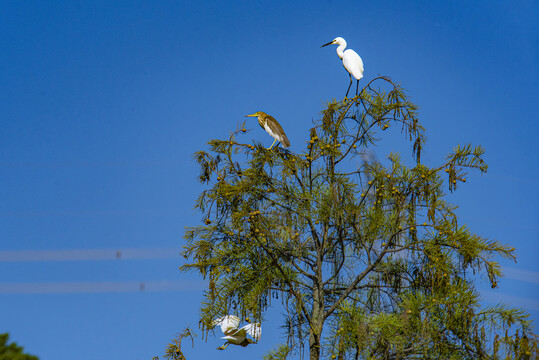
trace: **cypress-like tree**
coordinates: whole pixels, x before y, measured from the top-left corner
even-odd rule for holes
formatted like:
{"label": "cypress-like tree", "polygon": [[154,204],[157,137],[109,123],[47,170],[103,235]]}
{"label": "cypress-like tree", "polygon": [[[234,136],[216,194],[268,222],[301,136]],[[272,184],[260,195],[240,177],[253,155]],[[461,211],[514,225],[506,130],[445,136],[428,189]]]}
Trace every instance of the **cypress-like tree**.
{"label": "cypress-like tree", "polygon": [[[329,103],[309,132],[304,153],[299,154],[276,148],[269,150],[248,140],[243,123],[228,139],[209,141],[210,150],[196,152],[195,157],[201,168],[200,181],[207,185],[195,205],[203,213],[202,224],[187,228],[183,255],[189,260],[181,270],[195,270],[210,282],[201,307],[201,329],[207,332],[216,318],[230,313],[263,322],[265,310],[278,298],[285,314],[283,322],[288,334],[285,343],[267,355],[266,359],[282,359],[308,351],[309,358],[366,359],[461,359],[536,358],[537,341],[524,311],[504,305],[483,306],[475,286],[481,274],[494,288],[501,273],[498,257],[515,259],[514,248],[475,234],[457,218],[454,206],[446,200],[446,189],[452,191],[465,182],[468,170],[487,171],[481,146],[458,146],[439,164],[428,166],[420,162],[421,149],[426,139],[415,105],[410,102],[402,88],[387,77],[378,77],[367,84],[358,97]],[[389,128],[397,129],[410,143],[414,162],[408,167],[398,154],[390,154],[386,163],[374,161],[363,155],[377,144],[379,133]]]}
{"label": "cypress-like tree", "polygon": [[24,350],[22,346],[18,346],[16,343],[12,343],[8,344],[9,336],[8,332],[0,335],[0,360],[38,360],[38,357],[31,355],[23,353]]}

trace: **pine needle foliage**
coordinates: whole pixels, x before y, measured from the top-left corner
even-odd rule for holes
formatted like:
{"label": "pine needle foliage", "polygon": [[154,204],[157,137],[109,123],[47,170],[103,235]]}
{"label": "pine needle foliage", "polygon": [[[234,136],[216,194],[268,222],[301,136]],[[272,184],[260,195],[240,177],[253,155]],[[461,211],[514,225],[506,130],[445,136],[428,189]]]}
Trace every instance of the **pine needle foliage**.
{"label": "pine needle foliage", "polygon": [[285,360],[291,352],[292,350],[289,346],[285,344],[280,344],[276,349],[271,351],[263,357],[263,360]]}
{"label": "pine needle foliage", "polygon": [[[278,147],[269,151],[245,138],[244,123],[227,139],[209,141],[209,150],[196,152],[195,157],[200,166],[200,181],[207,186],[195,204],[203,215],[201,225],[186,228],[184,254],[189,261],[180,269],[199,273],[210,282],[201,306],[201,329],[207,334],[213,319],[228,314],[262,321],[265,312],[274,301],[280,302],[284,311],[284,326],[287,336],[286,345],[266,355],[267,360],[308,354],[309,358],[358,359],[531,359],[537,357],[537,340],[523,311],[502,305],[483,308],[475,284],[480,274],[495,288],[502,273],[497,258],[515,259],[514,248],[475,234],[457,219],[455,206],[446,201],[446,190],[455,191],[470,170],[486,171],[482,147],[458,146],[438,165],[430,167],[421,163],[421,151],[426,139],[415,105],[408,100],[402,87],[385,76],[370,81],[356,98],[329,102],[310,130],[304,153],[296,154]],[[381,162],[361,160],[363,155],[377,143],[379,134],[390,128],[397,129],[410,143],[414,166],[406,166],[398,154],[391,154],[385,167]]]}
{"label": "pine needle foliage", "polygon": [[0,334],[0,360],[38,360],[38,357],[24,353],[23,347],[16,344],[16,343],[12,342],[8,344],[9,337],[9,333]]}
{"label": "pine needle foliage", "polygon": [[[188,337],[191,339],[191,343],[194,348],[194,338],[196,335],[192,333],[188,326],[180,333],[168,344],[164,357],[167,360],[186,360],[186,358],[182,351],[182,340]],[[159,357],[155,356],[152,360],[159,360]]]}

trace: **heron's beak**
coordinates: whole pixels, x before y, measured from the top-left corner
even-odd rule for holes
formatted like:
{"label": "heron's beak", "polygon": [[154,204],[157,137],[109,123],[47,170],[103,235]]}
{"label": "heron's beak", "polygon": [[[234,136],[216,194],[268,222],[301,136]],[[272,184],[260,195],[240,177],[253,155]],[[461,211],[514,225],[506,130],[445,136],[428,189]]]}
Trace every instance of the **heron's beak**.
{"label": "heron's beak", "polygon": [[326,46],[334,44],[333,40],[332,42],[330,42],[321,46],[321,48]]}
{"label": "heron's beak", "polygon": [[250,115],[245,115],[245,117],[257,117],[257,115],[255,114],[248,114]]}

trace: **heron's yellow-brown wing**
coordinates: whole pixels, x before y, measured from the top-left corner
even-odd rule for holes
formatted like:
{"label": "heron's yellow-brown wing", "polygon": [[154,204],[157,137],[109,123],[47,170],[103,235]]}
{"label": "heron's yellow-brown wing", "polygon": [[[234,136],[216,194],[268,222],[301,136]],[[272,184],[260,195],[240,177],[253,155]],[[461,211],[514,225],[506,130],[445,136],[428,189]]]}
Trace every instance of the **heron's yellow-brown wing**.
{"label": "heron's yellow-brown wing", "polygon": [[282,144],[284,148],[290,147],[290,142],[285,133],[283,129],[276,119],[271,116],[266,114],[265,124],[264,129],[274,138]]}

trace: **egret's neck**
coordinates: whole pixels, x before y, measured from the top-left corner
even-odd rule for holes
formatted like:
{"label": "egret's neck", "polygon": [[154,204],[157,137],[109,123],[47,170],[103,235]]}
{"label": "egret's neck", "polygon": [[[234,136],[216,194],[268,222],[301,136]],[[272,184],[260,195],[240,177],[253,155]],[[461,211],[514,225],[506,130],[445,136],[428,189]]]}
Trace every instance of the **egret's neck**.
{"label": "egret's neck", "polygon": [[342,59],[344,54],[344,51],[347,45],[348,44],[344,41],[342,41],[339,45],[336,51],[340,59]]}

